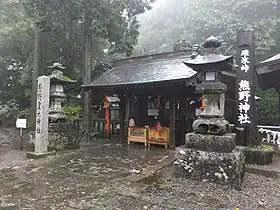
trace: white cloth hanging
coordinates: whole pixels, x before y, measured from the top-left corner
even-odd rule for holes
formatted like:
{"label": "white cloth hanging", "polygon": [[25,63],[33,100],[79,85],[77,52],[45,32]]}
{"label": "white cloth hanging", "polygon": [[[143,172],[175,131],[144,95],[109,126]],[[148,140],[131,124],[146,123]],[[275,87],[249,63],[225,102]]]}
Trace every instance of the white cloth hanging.
{"label": "white cloth hanging", "polygon": [[135,121],[132,117],[129,121],[129,127],[135,127]]}

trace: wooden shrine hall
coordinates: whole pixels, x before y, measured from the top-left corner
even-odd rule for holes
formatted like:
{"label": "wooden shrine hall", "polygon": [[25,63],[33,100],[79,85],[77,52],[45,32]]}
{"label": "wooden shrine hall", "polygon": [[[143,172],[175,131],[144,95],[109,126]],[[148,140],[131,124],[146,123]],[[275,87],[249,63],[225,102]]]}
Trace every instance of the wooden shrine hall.
{"label": "wooden shrine hall", "polygon": [[[196,89],[195,85],[199,82],[199,75],[194,71],[183,63],[184,61],[195,58],[199,53],[192,49],[175,49],[174,52],[134,57],[114,61],[112,68],[108,70],[88,84],[82,86],[84,91],[90,91],[95,105],[99,101],[103,100],[104,96],[117,95],[120,100],[120,139],[124,142],[136,141],[148,144],[160,144],[174,148],[185,143],[185,134],[192,131],[192,123],[201,105],[199,100],[200,96],[196,93]],[[235,109],[234,99],[235,97],[235,87],[234,70],[230,69],[222,73],[222,81],[227,84],[228,90],[225,97],[230,100],[226,102],[225,114],[228,121],[232,123],[234,120],[234,112],[231,111]],[[157,132],[157,126],[161,126],[161,136]],[[135,126],[129,126],[131,119],[133,119]]]}
{"label": "wooden shrine hall", "polygon": [[256,66],[256,68],[258,76],[259,85],[262,89],[266,89],[275,88],[278,93],[279,103],[279,126],[280,124],[280,53],[279,53],[263,61]]}

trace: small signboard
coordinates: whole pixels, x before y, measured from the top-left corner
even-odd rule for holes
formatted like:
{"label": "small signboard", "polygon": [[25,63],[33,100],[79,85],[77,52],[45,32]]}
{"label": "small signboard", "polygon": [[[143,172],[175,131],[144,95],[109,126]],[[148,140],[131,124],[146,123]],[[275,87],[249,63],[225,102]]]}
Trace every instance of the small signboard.
{"label": "small signboard", "polygon": [[16,128],[22,128],[26,129],[27,125],[27,120],[25,119],[17,119],[16,122]]}

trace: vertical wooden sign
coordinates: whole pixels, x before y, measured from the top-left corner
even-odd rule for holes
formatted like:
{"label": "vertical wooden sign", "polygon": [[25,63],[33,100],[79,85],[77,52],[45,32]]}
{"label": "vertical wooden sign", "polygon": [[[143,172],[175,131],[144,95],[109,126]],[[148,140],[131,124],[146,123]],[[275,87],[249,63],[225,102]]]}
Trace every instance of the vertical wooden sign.
{"label": "vertical wooden sign", "polygon": [[235,125],[236,129],[236,137],[238,145],[249,146],[257,145],[258,141],[256,137],[256,121],[255,112],[256,108],[255,103],[256,79],[256,73],[254,60],[255,60],[254,30],[243,30],[238,32],[237,37],[237,46],[236,59],[238,67],[236,70],[236,96],[237,116]]}

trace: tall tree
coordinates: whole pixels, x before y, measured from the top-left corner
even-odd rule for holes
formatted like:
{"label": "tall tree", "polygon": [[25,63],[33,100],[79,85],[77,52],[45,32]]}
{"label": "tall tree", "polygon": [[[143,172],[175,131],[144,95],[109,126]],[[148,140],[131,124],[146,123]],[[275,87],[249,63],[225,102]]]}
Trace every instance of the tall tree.
{"label": "tall tree", "polygon": [[[279,21],[279,16],[277,12],[277,0],[269,0],[265,1],[253,0],[231,0],[227,1],[223,0],[176,0],[176,2],[169,0],[161,0],[157,7],[140,17],[141,24],[139,42],[137,48],[139,53],[142,48],[158,48],[161,46],[169,45],[170,50],[170,45],[174,44],[177,40],[182,38],[193,43],[200,43],[210,35],[219,36],[229,44],[235,43],[236,35],[236,30],[249,26],[254,27],[256,34],[257,50],[258,54],[264,53],[270,51],[276,44],[277,38],[275,33],[277,24]],[[162,34],[158,37],[156,34]]]}
{"label": "tall tree", "polygon": [[[44,31],[50,31],[53,37],[57,38],[56,43],[56,48],[60,58],[68,61],[64,62],[71,68],[74,68],[74,62],[75,52],[72,42],[74,37],[77,44],[77,37],[84,41],[79,43],[76,55],[79,60],[75,61],[83,64],[79,67],[83,68],[82,74],[80,75],[84,84],[88,83],[92,78],[92,71],[97,58],[104,53],[104,45],[107,41],[107,46],[111,53],[124,53],[130,55],[137,40],[139,24],[135,16],[143,12],[147,9],[151,9],[149,5],[154,0],[113,0],[109,1],[91,0],[25,0],[24,3],[29,15],[34,19],[36,25]],[[87,91],[84,95],[84,124],[85,134],[90,134],[90,122],[91,94]],[[99,44],[98,40],[103,40],[103,44]],[[58,38],[57,34],[63,39]],[[86,136],[87,140],[90,137]]]}

